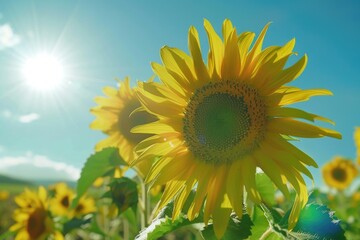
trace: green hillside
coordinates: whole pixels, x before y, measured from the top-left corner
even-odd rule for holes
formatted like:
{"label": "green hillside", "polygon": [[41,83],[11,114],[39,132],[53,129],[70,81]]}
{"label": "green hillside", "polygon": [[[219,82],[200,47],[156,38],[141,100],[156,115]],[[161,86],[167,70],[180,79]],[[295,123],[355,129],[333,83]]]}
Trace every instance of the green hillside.
{"label": "green hillside", "polygon": [[3,190],[8,191],[12,194],[17,194],[21,193],[24,189],[25,187],[32,188],[35,186],[33,183],[28,181],[14,178],[10,177],[0,174],[0,190]]}
{"label": "green hillside", "polygon": [[10,177],[0,174],[0,185],[3,184],[9,184],[26,185],[33,185],[29,182],[24,180],[17,179]]}

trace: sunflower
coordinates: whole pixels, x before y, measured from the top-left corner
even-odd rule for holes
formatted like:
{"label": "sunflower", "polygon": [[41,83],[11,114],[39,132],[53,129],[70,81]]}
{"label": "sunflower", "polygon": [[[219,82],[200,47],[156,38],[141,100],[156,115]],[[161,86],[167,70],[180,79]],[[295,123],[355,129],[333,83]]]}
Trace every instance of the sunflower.
{"label": "sunflower", "polygon": [[70,218],[72,217],[72,213],[70,210],[71,201],[75,198],[75,193],[64,183],[57,183],[54,189],[55,191],[55,196],[50,202],[50,208],[54,215],[61,216],[66,216]]}
{"label": "sunflower", "polygon": [[0,190],[0,201],[4,201],[8,199],[10,194],[8,193],[10,192],[6,191]]}
{"label": "sunflower", "polygon": [[[127,162],[130,163],[135,159],[136,155],[133,149],[136,145],[150,135],[145,134],[140,134],[129,132],[135,126],[151,122],[155,120],[155,117],[143,110],[140,103],[135,94],[136,88],[130,88],[129,79],[125,78],[124,82],[120,82],[120,86],[118,90],[111,87],[105,87],[103,91],[107,97],[96,97],[95,102],[99,105],[91,109],[91,111],[97,118],[91,123],[90,128],[97,130],[100,130],[109,136],[97,144],[95,148],[98,151],[107,147],[118,147],[120,156]],[[140,172],[144,177],[150,167],[148,163],[144,162],[138,166]]]}
{"label": "sunflower", "polygon": [[64,239],[61,233],[55,230],[53,222],[49,214],[48,207],[47,198],[47,194],[45,188],[39,187],[38,193],[27,190],[22,194],[14,199],[20,208],[15,210],[14,215],[14,220],[17,222],[12,226],[10,227],[10,231],[17,232],[15,240],[41,240],[46,239],[51,236],[51,239],[60,240]]}
{"label": "sunflower", "polygon": [[339,190],[343,190],[350,186],[353,181],[356,177],[358,173],[358,171],[355,165],[351,160],[341,157],[337,156],[331,161],[327,163],[323,166],[322,171],[323,178],[325,182],[328,186]]}
{"label": "sunflower", "polygon": [[75,217],[79,218],[86,214],[96,211],[95,203],[93,198],[84,196],[79,199],[78,205],[74,209],[70,208],[72,202],[75,197],[74,191],[68,187],[65,183],[59,183],[54,186],[55,193],[55,197],[50,201],[51,210],[54,215],[59,216],[65,216],[69,218]]}
{"label": "sunflower", "polygon": [[356,127],[355,129],[354,136],[355,143],[357,154],[356,153],[357,161],[358,165],[360,165],[360,127]]}
{"label": "sunflower", "polygon": [[85,196],[81,197],[77,205],[74,210],[74,216],[78,218],[82,217],[82,216],[96,211],[95,202],[93,198]]}
{"label": "sunflower", "polygon": [[288,196],[287,181],[291,184],[298,193],[289,219],[289,228],[294,227],[302,207],[306,204],[308,196],[305,182],[301,174],[312,177],[306,165],[317,166],[314,160],[287,141],[297,137],[313,138],[326,136],[341,138],[339,132],[313,125],[300,120],[320,120],[331,122],[327,119],[286,105],[308,100],[311,96],[324,95],[331,95],[330,91],[323,89],[315,89],[303,90],[299,88],[283,85],[292,81],[302,73],[307,62],[306,55],[293,65],[285,68],[288,58],[293,54],[294,38],[283,46],[271,46],[262,50],[263,39],[270,24],[266,25],[251,48],[255,33],[247,32],[238,35],[230,20],[224,20],[222,31],[224,42],[206,19],[204,25],[208,36],[209,46],[207,65],[203,61],[198,32],[194,27],[190,27],[188,37],[190,56],[177,48],[163,47],[160,53],[163,64],[152,63],[152,68],[162,82],[139,83],[138,97],[146,110],[160,120],[131,129],[133,133],[154,134],[137,145],[136,151],[140,156],[132,163],[149,162],[155,154],[161,156],[152,166],[146,180],[154,185],[167,184],[159,206],[163,206],[174,198],[173,218],[177,217],[189,194],[193,188],[197,189],[195,197],[188,211],[188,219],[193,219],[199,212],[204,201],[204,221],[206,225],[211,217],[217,237],[221,237],[226,229],[230,215],[233,209],[241,218],[243,207],[244,186],[250,199],[256,203],[261,203],[261,198],[256,186],[255,179],[256,168],[260,167],[272,180],[283,193]]}

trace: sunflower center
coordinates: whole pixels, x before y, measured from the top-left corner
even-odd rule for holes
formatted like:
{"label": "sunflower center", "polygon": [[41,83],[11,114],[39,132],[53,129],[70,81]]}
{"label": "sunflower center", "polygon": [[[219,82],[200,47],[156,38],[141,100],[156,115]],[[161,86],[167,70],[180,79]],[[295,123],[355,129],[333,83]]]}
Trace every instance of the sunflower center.
{"label": "sunflower center", "polygon": [[344,182],[346,179],[346,173],[344,169],[340,168],[335,168],[332,172],[332,174],[333,178],[340,182]]}
{"label": "sunflower center", "polygon": [[246,155],[254,150],[263,137],[264,133],[266,118],[265,106],[263,101],[256,89],[242,82],[228,81],[222,81],[215,83],[210,83],[195,91],[188,104],[185,111],[183,132],[185,140],[189,148],[196,158],[204,162],[217,164],[224,163],[229,163]]}
{"label": "sunflower center", "polygon": [[119,118],[119,129],[124,136],[127,140],[134,144],[136,144],[147,138],[152,135],[145,134],[141,134],[133,133],[130,132],[132,128],[138,125],[140,125],[152,122],[156,120],[154,116],[150,114],[145,111],[139,111],[132,114],[131,113],[142,105],[140,103],[137,99],[132,99],[134,100],[129,101],[125,107],[124,105],[124,107],[120,113]]}
{"label": "sunflower center", "polygon": [[29,216],[26,229],[31,239],[38,239],[46,230],[45,222],[46,220],[46,212],[42,209],[35,209]]}
{"label": "sunflower center", "polygon": [[84,208],[83,203],[82,205],[81,203],[77,205],[75,209],[75,212],[80,213],[81,213]]}
{"label": "sunflower center", "polygon": [[61,201],[61,205],[67,208],[69,207],[69,196],[64,196]]}

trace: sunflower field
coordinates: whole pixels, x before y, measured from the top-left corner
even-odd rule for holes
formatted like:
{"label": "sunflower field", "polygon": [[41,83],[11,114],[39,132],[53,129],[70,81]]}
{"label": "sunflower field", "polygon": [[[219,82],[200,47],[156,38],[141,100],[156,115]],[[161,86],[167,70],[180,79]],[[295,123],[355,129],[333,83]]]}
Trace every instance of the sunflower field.
{"label": "sunflower field", "polygon": [[332,120],[298,108],[298,104],[316,96],[333,95],[328,89],[301,89],[291,83],[302,74],[307,64],[307,55],[296,56],[294,38],[281,46],[262,47],[269,25],[268,23],[257,36],[252,32],[238,32],[229,19],[224,20],[221,34],[217,33],[206,18],[203,23],[210,49],[201,51],[199,33],[195,27],[190,27],[188,33],[188,53],[180,49],[166,46],[160,49],[161,63],[151,63],[154,76],[131,87],[129,77],[118,81],[119,88],[103,87],[104,96],[95,97],[96,105],[90,110],[95,118],[89,128],[102,132],[106,137],[96,144],[94,153],[86,160],[75,189],[63,182],[48,186],[32,186],[15,194],[0,189],[0,239],[30,240],[125,239],[147,240],[166,239],[204,239],[208,240],[259,239],[263,240],[292,239],[316,239],[323,240],[360,239],[360,187],[356,185],[359,179],[360,153],[360,128],[355,128],[354,139],[357,147],[356,160],[336,155],[320,168],[327,189],[308,186],[305,181],[315,181],[308,167],[319,167],[315,160],[293,144],[297,139],[327,137],[341,139],[342,135],[332,128],[320,126],[317,121],[334,124]]}

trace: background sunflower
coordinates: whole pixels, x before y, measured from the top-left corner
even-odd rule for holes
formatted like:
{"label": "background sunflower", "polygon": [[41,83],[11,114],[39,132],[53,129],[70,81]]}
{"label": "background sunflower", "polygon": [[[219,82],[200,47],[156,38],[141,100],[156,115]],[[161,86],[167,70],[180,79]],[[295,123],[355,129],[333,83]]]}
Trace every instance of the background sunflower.
{"label": "background sunflower", "polygon": [[[151,122],[155,120],[154,116],[144,111],[141,107],[141,105],[135,94],[136,88],[130,88],[129,79],[125,77],[125,80],[119,82],[120,87],[117,89],[109,87],[105,87],[103,90],[106,96],[107,97],[98,97],[94,100],[99,105],[91,109],[91,113],[95,114],[96,118],[90,125],[91,129],[100,130],[109,136],[95,145],[96,152],[104,148],[109,147],[118,147],[120,156],[129,163],[135,159],[136,155],[134,151],[135,145],[149,136],[150,135],[133,133],[130,130],[135,126]],[[140,171],[140,175],[145,176],[149,168],[149,163],[145,162],[136,166]]]}
{"label": "background sunflower", "polygon": [[357,177],[358,173],[358,171],[354,163],[349,159],[344,158],[339,156],[336,156],[329,162],[324,165],[322,169],[323,178],[325,182],[329,187],[334,188],[340,190],[344,190],[350,186],[355,178]]}

